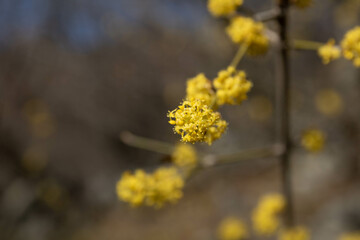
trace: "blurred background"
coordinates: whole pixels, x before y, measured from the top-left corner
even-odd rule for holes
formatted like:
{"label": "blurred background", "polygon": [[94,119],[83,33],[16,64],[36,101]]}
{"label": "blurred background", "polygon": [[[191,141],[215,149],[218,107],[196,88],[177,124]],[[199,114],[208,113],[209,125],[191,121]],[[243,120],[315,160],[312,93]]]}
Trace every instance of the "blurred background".
{"label": "blurred background", "polygon": [[[174,109],[184,96],[186,80],[203,71],[211,79],[230,63],[236,49],[224,32],[226,21],[212,18],[206,10],[206,0],[0,0],[0,239],[33,240],[58,239],[82,240],[193,239],[217,239],[215,230],[222,218],[230,215],[242,218],[250,225],[251,212],[260,196],[281,190],[279,166],[277,159],[262,159],[202,171],[186,185],[184,196],[178,204],[167,206],[159,210],[145,208],[133,209],[116,198],[115,184],[125,170],[139,168],[150,169],[160,165],[165,156],[127,146],[120,141],[119,134],[124,130],[142,136],[172,143],[179,141],[166,121],[167,110]],[[309,226],[314,239],[336,239],[340,233],[360,228],[360,183],[359,179],[360,133],[360,72],[348,61],[340,59],[324,67],[314,51],[293,51],[291,55],[292,99],[293,180],[297,223]],[[199,150],[210,153],[229,153],[245,149],[268,145],[274,142],[274,103],[276,58],[278,49],[272,47],[266,56],[243,59],[238,68],[245,70],[254,85],[248,100],[240,106],[227,106],[222,109],[223,118],[230,123],[228,132],[211,147],[197,144]],[[313,6],[305,10],[291,9],[290,37],[325,42],[330,38],[340,41],[346,31],[360,24],[360,0],[314,0]],[[324,151],[316,154],[306,152],[300,145],[302,131],[309,128],[319,128],[327,135]],[[245,0],[245,6],[257,12],[273,7],[273,0]],[[276,31],[276,25],[269,23],[268,27]]]}

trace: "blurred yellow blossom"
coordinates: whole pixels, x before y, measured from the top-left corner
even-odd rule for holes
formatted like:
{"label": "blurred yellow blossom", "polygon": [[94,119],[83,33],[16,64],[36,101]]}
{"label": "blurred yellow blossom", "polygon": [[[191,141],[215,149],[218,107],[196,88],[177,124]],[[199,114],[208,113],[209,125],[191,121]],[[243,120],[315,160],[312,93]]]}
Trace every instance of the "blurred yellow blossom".
{"label": "blurred yellow blossom", "polygon": [[187,82],[186,95],[186,99],[191,100],[197,99],[202,100],[205,104],[210,106],[214,98],[214,93],[212,89],[211,81],[207,79],[203,73],[199,74],[193,78],[189,79]]}
{"label": "blurred yellow blossom", "polygon": [[312,2],[312,0],[291,0],[291,1],[296,7],[301,8],[306,8],[310,6],[311,6]]}
{"label": "blurred yellow blossom", "polygon": [[334,39],[330,39],[329,41],[318,49],[318,55],[322,58],[323,64],[328,64],[329,62],[337,59],[340,58],[341,52],[340,48],[337,46],[335,46],[335,41]]}
{"label": "blurred yellow blossom", "polygon": [[280,221],[278,215],[284,210],[285,206],[285,200],[283,196],[279,194],[269,194],[262,197],[259,202],[258,206],[254,210],[252,216],[253,226],[255,231],[260,235],[270,236],[272,234],[278,229],[280,225]]}
{"label": "blurred yellow blossom", "polygon": [[162,167],[157,169],[154,173],[148,174],[142,170],[136,170],[133,175],[129,172],[125,172],[117,183],[116,189],[119,199],[129,203],[133,206],[138,206],[142,205],[153,206],[160,209],[166,202],[174,203],[182,197],[182,189],[184,185],[184,181],[175,167]]}
{"label": "blurred yellow blossom", "polygon": [[263,24],[260,22],[256,22],[250,18],[238,16],[231,19],[230,25],[226,29],[227,33],[234,43],[241,44],[245,44],[248,46],[247,53],[254,56],[257,55],[261,55],[266,53],[269,45],[269,41],[264,32],[265,29]]}
{"label": "blurred yellow blossom", "polygon": [[232,217],[228,217],[222,221],[218,229],[218,236],[220,240],[240,240],[246,238],[248,234],[244,223],[240,220],[236,218]]}
{"label": "blurred yellow blossom", "polygon": [[243,4],[243,0],[208,0],[208,9],[211,14],[216,17],[229,15],[230,14],[235,12],[237,7],[242,5]]}
{"label": "blurred yellow blossom", "polygon": [[178,201],[183,195],[182,190],[184,186],[184,181],[182,177],[178,172],[178,170],[174,167],[159,167],[150,177],[150,181],[148,182],[149,188],[146,204],[152,206],[154,206],[158,208],[163,206],[163,204],[167,202],[174,203]]}
{"label": "blurred yellow blossom", "polygon": [[297,226],[292,228],[281,230],[279,234],[279,240],[308,240],[310,239],[310,235],[308,231],[305,227],[299,226]]}
{"label": "blurred yellow blossom", "polygon": [[41,172],[46,166],[48,161],[48,159],[46,151],[42,147],[36,146],[32,146],[25,150],[25,151],[22,156],[22,160],[21,162],[24,168],[31,174],[37,174]]}
{"label": "blurred yellow blossom", "polygon": [[357,232],[351,232],[342,234],[339,239],[340,240],[360,240],[360,231],[355,231]]}
{"label": "blurred yellow blossom", "polygon": [[340,95],[335,90],[331,89],[324,89],[319,91],[316,95],[315,101],[317,109],[322,113],[330,116],[335,115],[341,112],[343,105],[343,101]]}
{"label": "blurred yellow blossom", "polygon": [[349,60],[352,60],[354,65],[357,67],[360,67],[360,26],[356,26],[345,34],[344,38],[341,43],[341,45],[343,52],[344,57]]}
{"label": "blurred yellow blossom", "polygon": [[46,138],[52,135],[55,131],[55,122],[48,109],[48,107],[42,100],[36,99],[32,99],[28,101],[27,101],[24,106],[23,108],[23,112],[30,125],[31,130],[33,134],[37,137]]}
{"label": "blurred yellow blossom", "polygon": [[325,141],[325,137],[322,131],[318,129],[309,129],[305,131],[304,131],[301,142],[304,148],[309,151],[312,152],[317,152],[322,150],[324,146]]}
{"label": "blurred yellow blossom", "polygon": [[226,121],[222,120],[219,112],[215,112],[200,100],[184,100],[179,107],[168,113],[169,121],[170,124],[174,125],[174,132],[181,135],[183,142],[188,142],[192,143],[199,142],[205,142],[210,145],[223,134],[227,127]]}
{"label": "blurred yellow blossom", "polygon": [[174,152],[172,154],[172,161],[176,166],[189,172],[193,170],[196,166],[197,162],[197,154],[195,148],[190,145],[181,143],[176,145]]}
{"label": "blurred yellow blossom", "polygon": [[121,200],[128,202],[133,206],[138,206],[142,204],[143,204],[147,194],[148,189],[147,188],[147,184],[149,180],[149,177],[144,170],[136,170],[134,174],[132,174],[129,172],[125,172],[122,176],[120,180],[118,182],[116,187],[118,196]]}
{"label": "blurred yellow blossom", "polygon": [[38,195],[39,199],[52,209],[58,211],[58,210],[62,210],[67,205],[69,201],[69,197],[67,192],[66,189],[55,180],[53,179],[46,179],[38,185]]}
{"label": "blurred yellow blossom", "polygon": [[247,99],[247,94],[252,87],[252,83],[246,79],[246,73],[243,71],[237,71],[234,67],[230,66],[225,70],[223,70],[218,73],[218,77],[214,81],[214,86],[216,90],[216,100],[218,105],[230,104],[234,105],[236,104],[240,104],[243,100]]}

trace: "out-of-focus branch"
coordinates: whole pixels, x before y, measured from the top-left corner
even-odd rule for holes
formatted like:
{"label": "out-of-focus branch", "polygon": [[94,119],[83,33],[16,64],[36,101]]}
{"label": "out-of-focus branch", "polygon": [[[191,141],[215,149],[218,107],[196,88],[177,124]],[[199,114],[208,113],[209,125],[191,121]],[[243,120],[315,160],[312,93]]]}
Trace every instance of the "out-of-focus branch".
{"label": "out-of-focus branch", "polygon": [[292,40],[290,47],[295,50],[315,50],[315,51],[319,49],[324,43],[312,41],[305,40],[301,40],[295,39],[296,40]]}
{"label": "out-of-focus branch", "polygon": [[241,44],[236,53],[230,65],[231,66],[235,68],[236,68],[239,63],[245,54],[248,48],[248,44]]}
{"label": "out-of-focus branch", "polygon": [[280,8],[276,7],[275,8],[254,14],[253,17],[256,21],[260,21],[264,22],[268,21],[275,20],[280,16]]}
{"label": "out-of-focus branch", "polygon": [[[282,154],[284,150],[284,146],[279,144],[275,144],[267,147],[242,150],[238,152],[228,154],[218,155],[212,154],[204,155],[198,152],[199,158],[199,165],[198,170],[211,167],[229,164],[238,163],[238,162],[256,159],[274,157],[278,157]],[[143,137],[137,136],[127,131],[120,133],[120,139],[126,144],[130,146],[134,147],[164,154],[171,154],[174,149],[174,145],[169,143],[159,141]]]}
{"label": "out-of-focus branch", "polygon": [[294,226],[294,214],[292,194],[291,167],[290,156],[291,152],[290,133],[290,75],[289,52],[288,27],[288,18],[289,0],[279,0],[280,15],[278,18],[279,32],[281,47],[278,66],[279,74],[276,84],[276,105],[277,109],[276,120],[276,137],[278,143],[284,146],[284,150],[280,157],[281,171],[281,177],[284,196],[286,200],[286,207],[284,216],[285,218],[285,224],[289,227]]}
{"label": "out-of-focus branch", "polygon": [[261,148],[257,148],[244,150],[234,153],[221,155],[212,155],[214,154],[205,155],[200,163],[203,168],[223,165],[236,163],[244,161],[258,159],[274,157],[278,157],[283,153],[284,149],[283,145],[276,144],[271,146]]}
{"label": "out-of-focus branch", "polygon": [[120,134],[120,139],[126,144],[130,146],[135,147],[146,150],[160,153],[165,154],[169,154],[173,153],[174,145],[169,143],[163,142],[156,140],[143,137],[137,136],[127,131],[125,131]]}

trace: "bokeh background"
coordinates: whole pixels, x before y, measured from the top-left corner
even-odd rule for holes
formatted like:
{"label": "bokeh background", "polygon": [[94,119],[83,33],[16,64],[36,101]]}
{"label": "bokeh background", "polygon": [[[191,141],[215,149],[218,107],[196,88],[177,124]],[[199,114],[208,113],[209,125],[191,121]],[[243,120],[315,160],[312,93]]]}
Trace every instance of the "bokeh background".
{"label": "bokeh background", "polygon": [[[179,141],[167,121],[166,114],[169,109],[174,109],[184,96],[186,80],[203,71],[210,79],[230,63],[236,49],[223,31],[227,21],[211,18],[203,0],[0,0],[0,239],[33,240],[58,239],[82,240],[193,239],[216,239],[216,227],[223,218],[230,215],[242,218],[250,225],[251,212],[260,196],[270,192],[280,192],[279,162],[275,159],[261,159],[207,170],[199,173],[186,185],[184,198],[178,203],[158,210],[146,208],[133,209],[116,198],[115,185],[124,170],[139,168],[151,169],[160,165],[167,156],[126,146],[119,139],[120,132],[127,131],[142,136],[172,143]],[[360,74],[348,60],[338,60],[325,67],[314,51],[293,51],[291,55],[292,99],[293,178],[297,222],[310,228],[315,239],[336,239],[340,233],[360,228],[360,184],[359,180],[360,130]],[[223,116],[231,125],[223,138],[211,146],[197,145],[199,150],[209,153],[228,153],[274,143],[274,102],[277,47],[272,47],[266,56],[244,59],[238,68],[245,69],[254,86],[247,101],[240,106],[225,107],[222,111]],[[291,9],[290,37],[325,42],[332,37],[339,42],[346,31],[360,24],[360,0],[314,0],[313,6],[305,10]],[[302,131],[314,126],[325,132],[327,141],[323,152],[317,154],[307,153],[300,145]],[[269,0],[245,0],[245,6],[257,12],[271,8],[274,3]],[[276,25],[269,23],[268,27],[276,31]],[[327,111],[328,105],[336,107]]]}

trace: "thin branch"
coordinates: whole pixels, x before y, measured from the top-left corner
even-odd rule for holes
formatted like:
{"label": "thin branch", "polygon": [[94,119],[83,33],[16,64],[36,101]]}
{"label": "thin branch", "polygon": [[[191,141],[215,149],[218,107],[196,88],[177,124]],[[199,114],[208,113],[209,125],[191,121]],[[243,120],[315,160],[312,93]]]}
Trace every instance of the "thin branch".
{"label": "thin branch", "polygon": [[280,8],[276,7],[275,8],[254,14],[253,18],[257,21],[261,21],[264,22],[268,21],[275,20],[280,16]]}
{"label": "thin branch", "polygon": [[325,43],[318,42],[305,40],[300,40],[296,39],[291,42],[291,46],[290,47],[295,50],[313,50],[317,51],[321,46],[325,44]]}
{"label": "thin branch", "polygon": [[120,139],[126,144],[130,146],[135,147],[146,150],[160,153],[165,154],[170,154],[173,152],[174,146],[173,144],[168,143],[155,140],[143,137],[137,136],[127,131],[120,133]]}
{"label": "thin branch", "polygon": [[230,65],[231,67],[232,65],[235,69],[245,54],[248,48],[248,44],[243,44],[245,43],[241,44],[236,53]]}
{"label": "thin branch", "polygon": [[277,141],[285,147],[284,152],[280,155],[281,171],[281,178],[283,186],[283,193],[286,200],[285,219],[285,224],[289,227],[294,226],[294,213],[292,195],[291,170],[290,161],[291,148],[290,139],[290,107],[289,103],[290,99],[290,70],[289,57],[288,24],[288,16],[289,0],[279,0],[279,5],[281,12],[278,19],[280,40],[281,42],[281,51],[279,61],[279,77],[277,78],[276,97],[277,114],[276,119],[277,126],[276,124]]}
{"label": "thin branch", "polygon": [[235,153],[219,155],[213,155],[211,154],[204,156],[201,162],[201,165],[203,168],[219,166],[227,164],[231,164],[249,160],[250,160],[273,157],[279,157],[283,152],[284,148],[282,145],[277,144],[267,147],[243,150]]}

